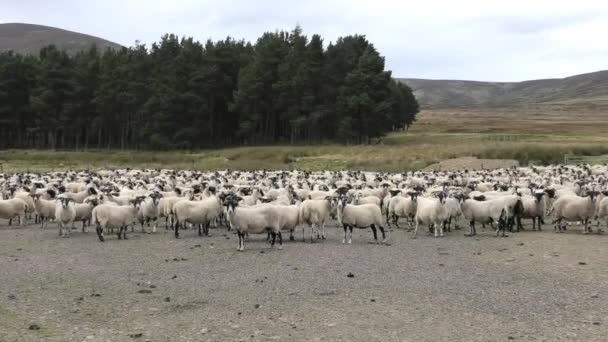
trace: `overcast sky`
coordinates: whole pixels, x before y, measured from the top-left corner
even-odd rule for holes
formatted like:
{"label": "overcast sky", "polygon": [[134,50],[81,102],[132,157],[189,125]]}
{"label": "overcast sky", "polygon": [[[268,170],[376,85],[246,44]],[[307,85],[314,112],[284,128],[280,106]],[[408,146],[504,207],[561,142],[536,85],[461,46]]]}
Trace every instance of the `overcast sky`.
{"label": "overcast sky", "polygon": [[515,81],[531,79],[561,77],[582,73],[608,69],[608,0],[582,0],[576,1],[546,0],[430,0],[402,1],[374,0],[363,1],[351,0],[228,0],[216,1],[194,0],[105,0],[101,1],[69,0],[0,0],[0,23],[23,22],[53,26],[98,36],[130,47],[136,39],[148,44],[158,40],[163,33],[174,33],[203,41],[209,38],[216,40],[229,36],[254,40],[264,32],[279,29],[291,30],[298,22],[307,34],[320,33],[327,43],[341,36],[358,33],[365,34],[386,58],[387,66],[396,77],[411,77],[441,79],[465,79],[495,81]]}

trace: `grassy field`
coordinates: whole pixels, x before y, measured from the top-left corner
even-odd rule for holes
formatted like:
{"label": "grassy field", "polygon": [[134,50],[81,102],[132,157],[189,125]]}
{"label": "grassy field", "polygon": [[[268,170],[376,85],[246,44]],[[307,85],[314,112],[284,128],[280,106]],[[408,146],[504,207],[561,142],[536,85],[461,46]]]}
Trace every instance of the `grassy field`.
{"label": "grassy field", "polygon": [[514,159],[523,164],[544,164],[561,162],[566,154],[595,156],[608,154],[608,106],[599,106],[559,104],[549,104],[506,108],[471,108],[426,110],[420,113],[419,120],[409,133],[392,133],[377,144],[361,146],[325,145],[303,146],[252,146],[203,151],[166,151],[162,152],[138,151],[54,151],[16,150],[0,151],[0,172],[111,168],[165,168],[207,170],[236,169],[246,170],[261,169],[287,169],[328,170],[351,169],[389,171],[393,172],[420,169],[446,159],[465,157],[475,157],[489,159]]}

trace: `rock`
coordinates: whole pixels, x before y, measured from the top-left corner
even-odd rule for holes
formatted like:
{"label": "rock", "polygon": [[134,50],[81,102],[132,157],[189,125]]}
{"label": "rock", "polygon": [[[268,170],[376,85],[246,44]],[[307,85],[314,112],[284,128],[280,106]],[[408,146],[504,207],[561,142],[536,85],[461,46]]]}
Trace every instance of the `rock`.
{"label": "rock", "polygon": [[84,298],[82,295],[80,298],[79,296],[76,300],[80,301],[84,300]]}
{"label": "rock", "polygon": [[597,298],[600,296],[597,294],[595,294],[590,297],[592,298]]}
{"label": "rock", "polygon": [[143,333],[135,333],[133,334],[132,334],[127,335],[131,338],[139,338],[143,336]]}
{"label": "rock", "polygon": [[155,288],[158,286],[154,285],[149,285],[150,288]]}
{"label": "rock", "polygon": [[31,324],[28,329],[31,330],[40,330],[40,326],[37,324]]}
{"label": "rock", "polygon": [[206,334],[208,331],[208,329],[206,328],[202,328],[204,329],[201,329],[199,333],[202,334]]}
{"label": "rock", "polygon": [[260,308],[260,304],[255,304],[254,307],[256,309]]}
{"label": "rock", "polygon": [[89,335],[85,337],[86,339],[90,340],[94,338],[94,336],[93,335]]}
{"label": "rock", "polygon": [[372,298],[372,299],[369,300],[372,302],[376,302],[376,300]]}
{"label": "rock", "polygon": [[264,254],[266,252],[262,250],[261,252],[260,250],[260,254]]}
{"label": "rock", "polygon": [[176,279],[177,277],[177,275],[174,275],[170,278],[172,279]]}
{"label": "rock", "polygon": [[351,272],[350,271],[347,275],[347,277],[352,278],[354,278],[355,277],[353,273]]}
{"label": "rock", "polygon": [[91,293],[91,297],[101,297],[101,294],[97,293],[93,293],[92,295]]}
{"label": "rock", "polygon": [[153,293],[151,292],[153,291],[146,289],[142,289],[138,291],[138,293],[145,294]]}
{"label": "rock", "polygon": [[6,297],[11,300],[15,300],[16,298],[17,297],[13,294],[10,294]]}
{"label": "rock", "polygon": [[524,245],[523,241],[522,243],[518,243],[518,246],[523,246]]}
{"label": "rock", "polygon": [[199,248],[202,246],[199,244],[197,244],[192,247],[194,248]]}
{"label": "rock", "polygon": [[581,265],[585,265],[588,263],[584,262],[580,262],[577,264]]}
{"label": "rock", "polygon": [[170,302],[171,298],[170,300],[170,297],[165,297],[164,300],[166,302]]}
{"label": "rock", "polygon": [[602,324],[600,322],[596,321],[591,324],[595,325],[597,325],[595,326]]}

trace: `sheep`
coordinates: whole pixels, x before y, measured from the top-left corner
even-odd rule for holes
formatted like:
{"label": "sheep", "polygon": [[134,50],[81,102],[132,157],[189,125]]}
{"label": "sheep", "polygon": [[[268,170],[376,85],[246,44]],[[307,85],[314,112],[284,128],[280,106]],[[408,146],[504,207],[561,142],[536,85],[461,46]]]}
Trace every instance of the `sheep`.
{"label": "sheep", "polygon": [[603,194],[605,197],[598,202],[597,209],[597,213],[596,217],[597,223],[597,230],[599,234],[603,231],[599,228],[601,218],[602,219],[606,219],[606,224],[608,228],[608,191],[604,191]]}
{"label": "sheep", "polygon": [[142,228],[142,232],[145,230],[144,223],[149,226],[149,221],[153,219],[154,223],[152,230],[154,234],[157,230],[157,221],[160,214],[159,202],[163,195],[158,192],[155,192],[151,194],[141,203],[140,208],[138,215],[138,219],[140,223]]}
{"label": "sheep", "polygon": [[25,221],[24,219],[26,210],[28,209],[28,205],[22,199],[18,198],[11,199],[5,200],[0,200],[0,218],[9,220],[9,225],[11,225],[14,218],[18,217],[20,226],[24,225]]}
{"label": "sheep", "polygon": [[183,200],[175,203],[172,212],[175,216],[176,223],[174,224],[175,238],[179,238],[179,231],[180,223],[184,223],[199,224],[198,235],[202,236],[201,228],[203,228],[205,235],[208,235],[208,231],[210,223],[222,214],[222,204],[220,200],[216,195],[212,195],[211,197],[198,201]]}
{"label": "sheep", "polygon": [[414,218],[416,213],[417,205],[417,198],[418,194],[415,192],[408,192],[409,197],[405,197],[397,195],[393,196],[390,200],[388,205],[387,218],[387,224],[390,228],[390,218],[392,218],[394,224],[399,228],[398,221],[400,217],[409,218]]}
{"label": "sheep", "polygon": [[[352,205],[347,203],[347,197],[342,195],[332,200],[332,204],[336,207],[338,220],[339,224],[343,226],[344,232],[343,244],[347,242],[350,244],[352,243],[352,235],[353,227],[364,229],[371,227],[375,242],[378,242],[377,235],[377,228],[381,231],[383,239],[382,243],[387,244],[387,236],[384,228],[382,225],[382,216],[380,207],[374,204]],[[346,236],[349,231],[350,235]]]}
{"label": "sheep", "polygon": [[469,222],[469,233],[464,236],[475,236],[476,234],[475,222],[484,224],[488,223],[496,225],[496,236],[498,236],[501,229],[503,238],[507,236],[504,229],[508,218],[508,210],[505,206],[505,202],[500,198],[489,200],[482,200],[470,199],[462,194],[457,197],[461,203],[461,209],[466,221]]}
{"label": "sheep", "polygon": [[[313,241],[313,236],[316,231],[317,235],[319,239],[319,227],[321,227],[321,232],[320,236],[322,239],[326,239],[325,234],[325,223],[329,218],[332,210],[331,203],[333,197],[327,196],[323,199],[306,199],[300,206],[300,214],[301,222],[309,225],[311,229],[311,244]],[[304,227],[302,227],[303,241],[304,239]]]}
{"label": "sheep", "polygon": [[539,232],[542,228],[542,224],[546,209],[546,202],[544,197],[545,193],[543,190],[537,190],[533,192],[534,196],[522,196],[521,199],[523,207],[523,211],[521,215],[517,219],[517,224],[518,230],[523,229],[523,226],[521,222],[521,218],[532,219],[532,228],[534,231],[538,227]]}
{"label": "sheep", "polygon": [[460,229],[458,222],[459,218],[462,216],[462,212],[459,200],[457,198],[449,196],[446,200],[446,207],[448,211],[448,219],[444,223],[444,229],[451,233],[451,227],[452,221],[455,221],[455,229],[458,230]]}
{"label": "sheep", "polygon": [[137,214],[139,210],[139,204],[143,198],[137,196],[129,205],[101,204],[94,208],[92,214],[92,224],[96,225],[96,231],[101,242],[105,241],[104,234],[104,230],[109,227],[114,228],[119,228],[118,237],[120,239],[127,239],[127,226],[134,223],[137,219]]}
{"label": "sheep", "polygon": [[[279,225],[281,230],[288,230],[290,233],[290,242],[295,240],[293,233],[296,228],[301,222],[301,211],[299,205],[278,205],[277,207],[279,215]],[[303,235],[304,240],[304,229],[302,229]]]}
{"label": "sheep", "polygon": [[76,212],[74,220],[74,222],[82,221],[82,233],[86,232],[85,226],[91,222],[93,208],[99,204],[99,199],[95,196],[91,196],[86,198],[83,203],[74,203],[75,212]]}
{"label": "sheep", "polygon": [[433,194],[433,198],[422,197],[418,198],[415,219],[415,228],[413,238],[416,238],[418,229],[421,223],[425,224],[429,226],[433,225],[435,237],[443,237],[443,223],[449,218],[449,212],[446,206],[446,201],[448,194],[444,190]]}
{"label": "sheep", "polygon": [[270,232],[272,236],[271,247],[273,247],[278,235],[279,245],[278,249],[282,249],[281,220],[277,206],[265,205],[250,207],[243,207],[238,205],[242,198],[235,195],[231,195],[226,198],[225,206],[227,207],[227,217],[230,225],[237,231],[238,239],[238,251],[244,251],[244,246],[245,234],[253,233],[258,234],[266,232]]}
{"label": "sheep", "polygon": [[71,225],[73,223],[76,216],[76,212],[73,199],[64,195],[59,197],[56,205],[55,218],[58,223],[59,227],[59,237],[70,237]]}
{"label": "sheep", "polygon": [[595,218],[595,205],[598,193],[595,191],[589,191],[585,196],[571,195],[560,196],[553,204],[552,210],[555,214],[556,219],[554,220],[552,224],[556,224],[554,228],[555,232],[561,233],[566,228],[561,224],[564,220],[569,222],[580,221],[584,223],[584,229],[583,234],[586,234],[592,231],[588,224],[590,219]]}
{"label": "sheep", "polygon": [[373,204],[378,205],[380,208],[381,206],[382,201],[379,197],[371,195],[369,196],[363,196],[362,192],[357,192],[353,200],[353,204],[356,205],[369,204]]}
{"label": "sheep", "polygon": [[78,192],[73,194],[71,194],[71,198],[73,199],[75,203],[83,203],[85,198],[86,198],[93,195],[97,195],[97,191],[94,187],[90,187]]}
{"label": "sheep", "polygon": [[36,194],[31,197],[33,197],[34,206],[36,214],[41,220],[41,228],[44,229],[48,224],[48,220],[55,220],[56,208],[56,200],[46,200],[42,198],[40,194]]}

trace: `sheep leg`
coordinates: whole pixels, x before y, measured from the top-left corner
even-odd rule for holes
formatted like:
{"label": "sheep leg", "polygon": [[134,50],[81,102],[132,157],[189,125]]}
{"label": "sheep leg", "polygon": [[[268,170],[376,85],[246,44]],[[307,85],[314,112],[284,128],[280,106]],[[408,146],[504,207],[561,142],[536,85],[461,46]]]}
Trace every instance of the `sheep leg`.
{"label": "sheep leg", "polygon": [[378,228],[380,231],[382,235],[383,240],[382,243],[385,244],[387,243],[387,235],[390,233],[387,233],[391,230],[385,231],[384,227],[379,225]]}
{"label": "sheep leg", "polygon": [[118,229],[118,235],[117,233],[118,239],[122,239],[122,234],[123,226],[119,226],[121,227]]}
{"label": "sheep leg", "polygon": [[583,234],[588,234],[588,233],[592,231],[590,230],[592,229],[588,228],[588,219],[583,220],[584,228]]}
{"label": "sheep leg", "polygon": [[417,233],[419,226],[419,221],[416,219],[415,218],[416,223],[414,233],[412,238],[415,239],[417,237]]}
{"label": "sheep leg", "polygon": [[156,233],[157,232],[157,228],[158,218],[154,218],[154,224],[152,230],[153,233]]}
{"label": "sheep leg", "polygon": [[128,228],[126,224],[124,227],[123,234],[123,239],[126,240],[127,240],[127,233],[128,229],[126,228]]}
{"label": "sheep leg", "polygon": [[206,223],[204,227],[204,232],[205,236],[209,236],[209,233],[210,223]]}
{"label": "sheep leg", "polygon": [[199,237],[202,236],[202,224],[198,224],[198,235]]}
{"label": "sheep leg", "polygon": [[290,241],[295,241],[294,232],[293,228],[291,231],[290,229],[290,238],[289,236]]}
{"label": "sheep leg", "polygon": [[87,220],[83,220],[82,223],[82,232],[85,233],[86,233],[85,225],[85,221]]}
{"label": "sheep leg", "polygon": [[469,232],[468,234],[464,234],[466,235],[464,236],[471,237],[475,235],[474,229],[475,231],[474,223],[475,225],[475,221],[473,220],[471,220],[469,226]]}
{"label": "sheep leg", "polygon": [[315,225],[313,222],[311,225],[311,231],[310,242],[313,243],[313,238],[315,230]]}
{"label": "sheep leg", "polygon": [[377,230],[375,226],[375,225],[372,224],[370,227],[372,230],[373,235],[375,243],[378,243],[377,234]]}
{"label": "sheep leg", "polygon": [[325,230],[325,222],[323,222],[322,225],[322,230],[321,237],[324,241],[326,239]]}
{"label": "sheep leg", "polygon": [[98,223],[96,227],[96,231],[99,239],[102,243],[104,241],[103,230],[103,229],[99,223]]}
{"label": "sheep leg", "polygon": [[342,243],[345,244],[347,239],[347,232],[348,226],[345,224],[343,224],[344,233],[344,237]]}
{"label": "sheep leg", "polygon": [[238,244],[237,251],[238,251],[242,252],[244,249],[244,238],[243,233],[242,233],[239,231],[237,231],[238,239]]}
{"label": "sheep leg", "polygon": [[173,224],[174,230],[174,234],[176,239],[179,238],[179,220],[178,222],[177,218]]}
{"label": "sheep leg", "polygon": [[278,236],[279,244],[278,250],[282,250],[283,246],[282,245],[282,234],[280,230],[279,230],[276,235]]}
{"label": "sheep leg", "polygon": [[272,237],[271,244],[271,248],[274,247],[276,239],[276,235],[278,235],[273,231],[271,232],[270,233]]}
{"label": "sheep leg", "polygon": [[353,227],[352,225],[349,225],[349,233],[350,233],[349,235],[348,244],[352,244]]}
{"label": "sheep leg", "polygon": [[[439,224],[435,224],[435,237],[444,237],[443,226],[441,223],[437,223]],[[439,232],[439,236],[437,236],[437,232]]]}

